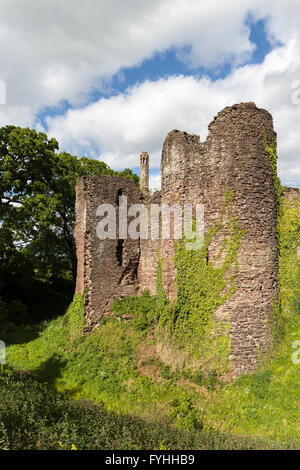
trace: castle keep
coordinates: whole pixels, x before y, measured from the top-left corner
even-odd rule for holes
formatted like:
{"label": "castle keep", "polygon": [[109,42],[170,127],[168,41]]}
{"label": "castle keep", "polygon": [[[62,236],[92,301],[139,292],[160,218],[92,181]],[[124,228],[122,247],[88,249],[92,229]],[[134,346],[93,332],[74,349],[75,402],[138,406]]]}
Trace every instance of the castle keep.
{"label": "castle keep", "polygon": [[[78,180],[76,191],[76,225],[75,234],[77,250],[78,267],[76,291],[81,294],[87,286],[85,298],[85,316],[90,328],[97,326],[103,316],[109,314],[113,298],[136,295],[146,289],[152,294],[156,294],[157,251],[161,254],[162,264],[163,287],[169,299],[176,299],[176,270],[174,264],[174,240],[112,239],[100,240],[95,233],[99,218],[98,205],[108,203],[115,207],[118,234],[120,196],[127,196],[127,204],[181,204],[204,204],[205,233],[220,220],[226,192],[231,191],[233,196],[232,216],[238,220],[240,228],[245,234],[238,252],[238,267],[235,277],[235,291],[225,303],[215,311],[216,320],[229,316],[230,322],[231,357],[236,375],[255,370],[258,352],[267,350],[270,343],[270,318],[272,314],[272,305],[278,295],[278,250],[276,236],[277,212],[277,201],[270,158],[263,145],[263,132],[269,144],[276,139],[271,115],[267,111],[257,108],[254,103],[243,103],[226,108],[220,112],[209,126],[209,133],[205,142],[201,142],[199,135],[173,130],[167,136],[163,146],[161,165],[162,190],[151,195],[148,187],[149,167],[149,156],[143,152],[140,158],[141,168],[140,189],[132,181],[121,177],[105,176],[83,177]],[[228,233],[229,220],[225,213],[225,224],[212,241],[209,250],[209,260],[214,260],[219,252],[224,238]]]}

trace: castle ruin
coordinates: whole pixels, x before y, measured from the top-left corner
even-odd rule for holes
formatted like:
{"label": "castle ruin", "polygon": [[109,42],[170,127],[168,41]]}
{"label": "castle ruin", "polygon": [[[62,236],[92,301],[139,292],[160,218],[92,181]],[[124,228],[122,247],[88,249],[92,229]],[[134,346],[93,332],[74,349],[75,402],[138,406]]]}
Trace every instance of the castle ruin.
{"label": "castle ruin", "polygon": [[[140,158],[141,169],[140,188],[131,180],[112,176],[83,176],[78,181],[76,191],[76,223],[75,234],[78,264],[76,292],[83,293],[86,287],[85,302],[85,317],[90,328],[97,326],[102,317],[109,314],[113,299],[130,295],[137,295],[147,288],[153,296],[156,292],[157,252],[162,256],[163,286],[169,300],[176,298],[176,270],[174,264],[174,239],[124,239],[120,238],[100,240],[96,234],[98,205],[107,203],[113,205],[117,214],[116,221],[118,234],[119,204],[120,196],[126,196],[129,204],[203,204],[205,216],[205,232],[218,222],[224,203],[224,194],[229,190],[233,193],[232,216],[238,219],[240,227],[244,232],[243,242],[238,251],[238,269],[235,279],[235,292],[215,313],[217,319],[222,319],[227,314],[230,319],[231,357],[234,364],[234,375],[238,375],[255,370],[259,352],[267,351],[271,341],[270,321],[273,305],[278,296],[278,249],[276,236],[277,216],[277,200],[270,158],[263,145],[264,132],[268,143],[276,141],[272,117],[267,111],[257,108],[254,103],[242,103],[223,109],[209,125],[209,133],[205,142],[201,142],[200,137],[176,130],[170,131],[163,145],[161,165],[162,189],[151,195],[149,191],[149,155],[143,152]],[[209,258],[213,259],[219,251],[227,227],[220,231],[209,249]]]}

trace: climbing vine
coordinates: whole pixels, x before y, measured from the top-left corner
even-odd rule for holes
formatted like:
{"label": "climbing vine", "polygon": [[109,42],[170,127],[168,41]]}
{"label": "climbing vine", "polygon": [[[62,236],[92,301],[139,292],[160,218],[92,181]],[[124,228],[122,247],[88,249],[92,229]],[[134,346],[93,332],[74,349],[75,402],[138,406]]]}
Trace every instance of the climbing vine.
{"label": "climbing vine", "polygon": [[162,268],[162,259],[160,254],[158,251],[157,256],[157,261],[156,282],[156,289],[157,305],[159,310],[164,308],[168,303],[168,299],[165,292],[163,287]]}
{"label": "climbing vine", "polygon": [[[218,222],[208,230],[201,247],[196,250],[189,250],[185,247],[189,241],[185,238],[174,243],[175,247],[175,254],[174,261],[177,272],[176,280],[177,294],[177,301],[173,304],[168,303],[160,313],[160,325],[164,327],[172,337],[184,345],[185,349],[190,345],[194,351],[196,346],[203,356],[203,348],[208,351],[212,346],[216,347],[216,338],[226,337],[226,347],[228,351],[229,331],[229,320],[215,322],[214,313],[216,309],[225,303],[235,290],[235,279],[238,267],[238,251],[244,236],[244,231],[240,230],[238,219],[232,216],[233,192],[228,190],[225,195],[225,199]],[[214,257],[210,259],[210,249],[215,237],[225,226],[224,220],[226,212],[228,214],[226,231],[229,235],[224,236],[220,247]],[[157,276],[159,292],[163,291],[161,273],[161,264],[160,262]]]}
{"label": "climbing vine", "polygon": [[277,303],[274,303],[273,330],[273,346],[278,347],[281,343],[285,336],[286,332],[294,327],[295,321],[300,311],[300,256],[296,253],[300,245],[300,190],[299,197],[293,202],[282,197],[280,216],[278,220],[279,244],[279,299]]}
{"label": "climbing vine", "polygon": [[267,130],[263,129],[263,145],[264,149],[266,152],[268,154],[272,170],[275,190],[278,208],[279,210],[281,203],[282,187],[280,179],[277,174],[277,158],[278,160],[276,144],[274,138],[271,144],[269,145],[267,141],[266,131]]}
{"label": "climbing vine", "polygon": [[274,139],[270,145],[268,144],[265,129],[263,129],[263,147],[269,157],[273,173],[275,190],[277,202],[277,237],[279,256],[279,294],[278,299],[274,299],[273,304],[272,333],[272,340],[273,348],[278,346],[281,342],[290,323],[293,322],[293,314],[300,311],[300,289],[299,285],[300,273],[300,262],[297,253],[297,248],[300,243],[300,204],[299,199],[294,203],[285,199],[282,197],[284,189],[277,174],[277,153],[276,144]]}

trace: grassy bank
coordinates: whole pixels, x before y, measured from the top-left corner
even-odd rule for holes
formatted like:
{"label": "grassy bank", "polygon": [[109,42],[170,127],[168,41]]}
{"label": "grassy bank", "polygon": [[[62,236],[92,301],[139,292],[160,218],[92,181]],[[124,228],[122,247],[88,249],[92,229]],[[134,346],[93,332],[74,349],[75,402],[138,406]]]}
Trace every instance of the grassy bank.
{"label": "grassy bank", "polygon": [[[143,441],[134,432],[118,441],[96,439],[97,432],[90,434],[89,447],[94,445],[110,448],[158,448],[165,445],[169,448],[227,448],[227,438],[222,437],[219,444],[218,437],[231,434],[241,436],[236,440],[228,439],[232,446],[250,446],[254,444],[245,444],[243,439],[264,442],[263,447],[300,447],[300,364],[292,362],[293,343],[300,339],[300,263],[297,248],[300,244],[300,203],[296,206],[284,200],[279,224],[281,304],[275,308],[279,318],[273,332],[274,344],[270,355],[263,357],[258,372],[228,384],[224,383],[213,370],[207,374],[184,367],[171,368],[158,352],[153,299],[145,296],[138,308],[136,303],[130,307],[134,318],[130,321],[123,320],[120,305],[115,316],[102,321],[98,329],[83,337],[83,299],[76,295],[67,313],[51,321],[38,326],[27,326],[8,332],[2,339],[8,344],[7,357],[9,366],[16,369],[29,371],[32,378],[48,386],[37,384],[30,379],[25,402],[29,400],[33,409],[35,403],[42,402],[42,395],[30,397],[30,387],[40,393],[63,393],[61,399],[61,414],[66,403],[73,403],[71,407],[81,406],[81,399],[92,400],[106,417],[110,413],[118,422],[138,422],[150,428],[146,423],[153,420],[162,423],[156,428],[158,435],[146,444],[148,437]],[[73,423],[64,439],[67,446],[74,444],[79,448],[86,448],[79,433],[82,428],[81,420],[76,423],[71,417],[65,420]],[[22,388],[15,380],[2,377],[2,386],[7,394],[21,393]],[[57,440],[63,441],[58,430],[53,431],[55,437],[50,446],[55,446]],[[1,412],[2,418],[5,408],[3,401]],[[22,396],[15,394],[18,403]]]}
{"label": "grassy bank", "polygon": [[256,443],[250,439],[246,440],[235,438],[217,433],[200,430],[184,431],[176,429],[164,417],[158,421],[146,421],[139,418],[110,412],[88,401],[77,401],[56,393],[48,386],[38,383],[28,374],[24,373],[20,374],[7,370],[4,375],[0,376],[0,408],[1,412],[0,429],[0,450],[28,450],[32,449],[63,450],[113,449],[132,450],[146,449],[153,450],[186,449],[250,449],[266,447],[264,443]]}

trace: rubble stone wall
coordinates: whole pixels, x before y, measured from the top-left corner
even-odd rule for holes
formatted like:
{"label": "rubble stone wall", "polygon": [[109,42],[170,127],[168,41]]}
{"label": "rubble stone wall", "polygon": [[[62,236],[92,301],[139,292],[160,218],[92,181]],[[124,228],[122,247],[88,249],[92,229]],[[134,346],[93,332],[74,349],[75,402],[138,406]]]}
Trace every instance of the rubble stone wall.
{"label": "rubble stone wall", "polygon": [[[104,315],[108,314],[114,298],[137,294],[137,273],[140,255],[140,249],[139,240],[133,240],[129,238],[122,240],[118,240],[119,218],[119,196],[127,196],[128,205],[138,203],[140,194],[138,189],[133,181],[121,177],[111,176],[84,176],[78,180],[76,191],[76,224],[75,235],[78,263],[76,293],[82,293],[86,287],[85,304],[85,316],[90,327],[94,327]],[[111,204],[115,209],[116,215],[117,239],[99,239],[96,232],[97,224],[101,218],[96,215],[99,204]]]}
{"label": "rubble stone wall", "polygon": [[[198,204],[204,204],[205,232],[219,221],[225,198],[225,193],[231,190],[233,194],[232,216],[239,220],[240,229],[245,231],[245,236],[238,253],[239,266],[235,281],[236,291],[226,303],[216,311],[216,319],[229,317],[231,325],[231,340],[232,358],[235,362],[235,375],[255,369],[257,360],[258,351],[264,351],[268,348],[270,340],[270,325],[268,321],[272,314],[272,302],[276,301],[278,293],[278,249],[276,236],[277,214],[277,206],[273,174],[269,157],[263,147],[263,130],[265,130],[269,145],[277,137],[273,129],[272,116],[266,111],[257,108],[254,103],[244,103],[226,108],[220,112],[210,125],[208,137],[204,143],[199,142],[201,137],[174,130],[168,135],[164,144],[161,167],[162,177],[162,202],[172,202]],[[163,279],[165,290],[170,298],[176,297],[175,278],[176,274],[173,260],[174,250],[172,240],[162,241]],[[209,251],[209,259],[213,260],[220,248],[224,237],[229,234],[229,215],[224,220],[224,227],[212,241]]]}

